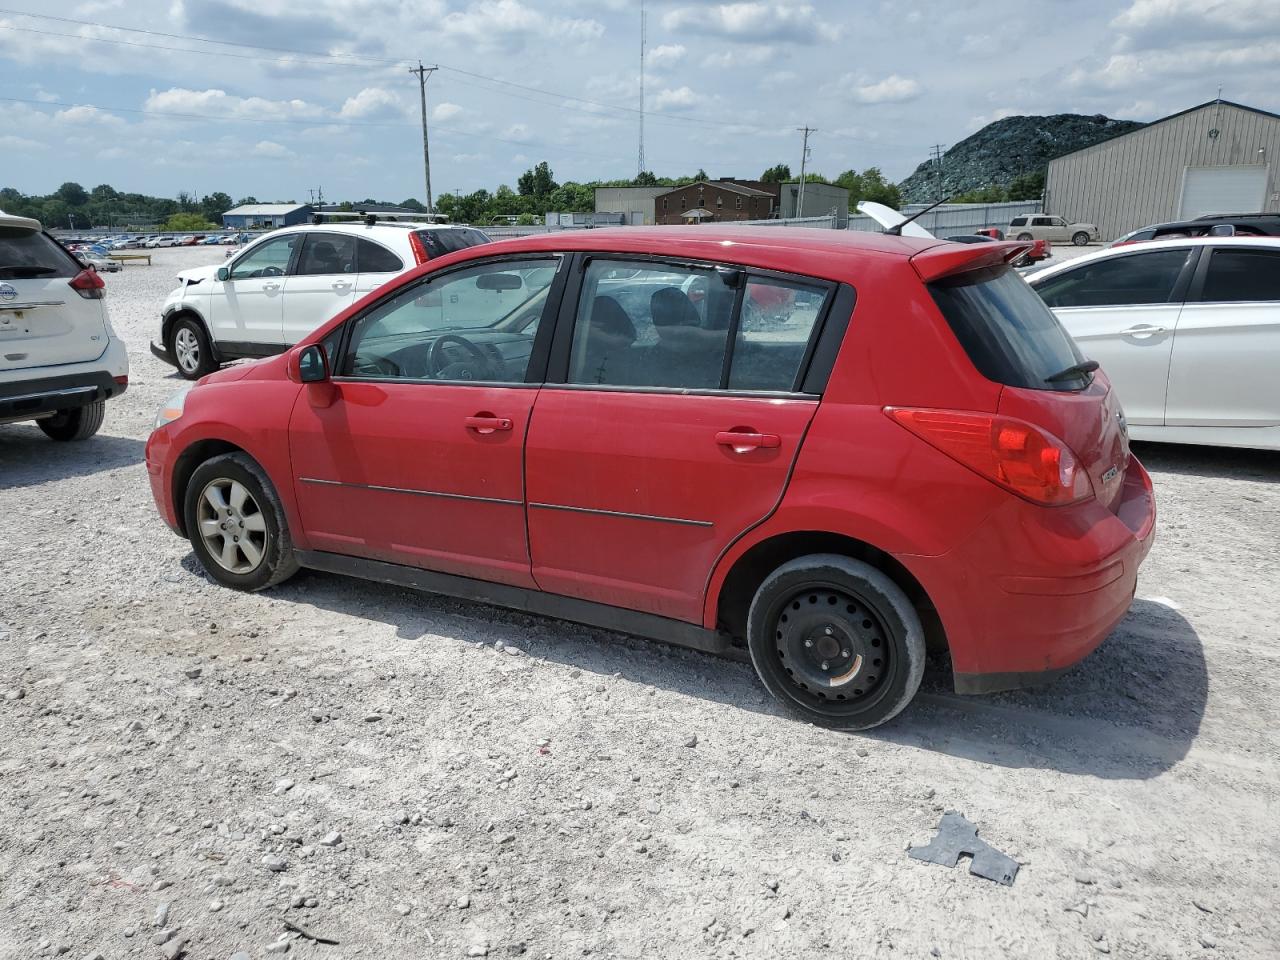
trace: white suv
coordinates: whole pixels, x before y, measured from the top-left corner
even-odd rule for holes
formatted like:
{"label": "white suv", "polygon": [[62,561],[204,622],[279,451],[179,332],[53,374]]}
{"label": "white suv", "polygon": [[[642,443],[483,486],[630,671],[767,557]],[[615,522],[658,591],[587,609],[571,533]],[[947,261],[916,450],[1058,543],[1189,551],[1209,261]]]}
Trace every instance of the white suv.
{"label": "white suv", "polygon": [[225,265],[211,265],[180,272],[178,288],[171,292],[163,308],[160,340],[151,344],[153,354],[175,366],[186,379],[198,379],[233,359],[273,355],[300,341],[312,330],[388,280],[432,258],[490,240],[483,232],[469,227],[403,222],[343,222],[286,228],[269,233],[235,254]]}
{"label": "white suv", "polygon": [[128,386],[128,358],[125,346],[111,328],[104,299],[105,284],[96,271],[82,263],[43,230],[39,221],[0,213],[0,423],[34,420],[50,438],[63,441],[84,440],[96,433],[102,425],[106,400],[122,394]]}
{"label": "white suv", "polygon": [[1046,240],[1057,243],[1070,242],[1077,246],[1084,246],[1100,240],[1100,231],[1096,225],[1087,223],[1069,223],[1064,217],[1045,215],[1026,215],[1012,218],[1009,226],[1005,232],[1007,240]]}

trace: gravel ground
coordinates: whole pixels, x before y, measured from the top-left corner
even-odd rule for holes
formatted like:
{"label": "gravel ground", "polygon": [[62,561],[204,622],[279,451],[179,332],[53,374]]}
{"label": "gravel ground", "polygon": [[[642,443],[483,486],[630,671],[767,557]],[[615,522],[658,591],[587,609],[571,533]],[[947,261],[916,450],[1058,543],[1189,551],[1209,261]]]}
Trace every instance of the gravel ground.
{"label": "gravel ground", "polygon": [[[1162,522],[1130,615],[1100,650],[1055,685],[977,700],[953,696],[936,664],[918,701],[892,725],[864,735],[835,734],[784,718],[744,666],[595,630],[334,576],[305,573],[266,595],[242,595],[212,585],[154,513],[141,456],[155,410],[180,381],[146,351],[176,268],[221,258],[222,250],[172,250],[106,279],[114,322],[132,348],[131,390],[110,406],[103,434],[82,445],[53,445],[31,424],[0,427],[0,958],[209,958],[568,957],[1271,958],[1280,952],[1277,766],[1280,455],[1147,445],[1138,450],[1155,475]],[[927,842],[946,809],[962,810],[986,839],[1024,864],[1012,888],[907,858],[905,846]]]}

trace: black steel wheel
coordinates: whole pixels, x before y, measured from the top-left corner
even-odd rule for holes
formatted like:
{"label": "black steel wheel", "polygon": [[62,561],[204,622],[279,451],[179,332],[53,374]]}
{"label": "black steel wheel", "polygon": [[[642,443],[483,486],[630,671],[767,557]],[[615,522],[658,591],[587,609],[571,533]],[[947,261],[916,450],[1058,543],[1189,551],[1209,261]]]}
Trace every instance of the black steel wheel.
{"label": "black steel wheel", "polygon": [[887,575],[866,563],[839,555],[810,555],[783,564],[760,585],[748,615],[748,649],[764,686],[792,712],[816,724],[843,729],[867,729],[889,720],[906,707],[920,686],[925,658],[925,640],[920,620],[909,599]]}

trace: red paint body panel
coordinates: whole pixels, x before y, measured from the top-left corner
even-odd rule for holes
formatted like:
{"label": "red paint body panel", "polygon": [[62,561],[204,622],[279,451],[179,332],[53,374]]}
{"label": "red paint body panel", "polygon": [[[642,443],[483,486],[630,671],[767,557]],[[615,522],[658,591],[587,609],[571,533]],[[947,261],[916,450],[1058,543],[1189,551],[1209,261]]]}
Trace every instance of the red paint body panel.
{"label": "red paint body panel", "polygon": [[[694,622],[701,621],[707,572],[732,540],[768,515],[778,503],[805,430],[818,404],[814,401],[546,388],[539,395],[527,444],[529,531],[534,578],[543,590]],[[778,437],[778,446],[737,451],[715,439],[723,431],[763,433]],[[633,516],[602,515],[547,507],[583,508]]]}
{"label": "red paint body panel", "polygon": [[[856,305],[824,395],[817,399],[545,387],[349,382],[303,386],[289,379],[289,356],[219,371],[190,392],[182,417],[154,432],[147,446],[147,470],[161,516],[176,527],[174,471],[182,452],[204,439],[240,446],[261,463],[280,493],[295,544],[543,590],[715,627],[721,590],[736,560],[771,537],[806,531],[835,533],[864,542],[895,557],[920,584],[943,622],[957,674],[1021,674],[1064,667],[1092,651],[1125,612],[1152,538],[1155,513],[1149,477],[1129,451],[1106,378],[1079,392],[1012,389],[979,375],[920,280],[1007,259],[1019,244],[955,245],[930,240],[826,231],[656,228],[573,232],[502,241],[437,258],[365,297],[303,341],[312,344],[377,300],[424,275],[478,258],[533,251],[653,254],[768,269],[849,284],[856,290]],[[989,481],[884,415],[887,405],[1002,414],[1030,422],[1062,439],[1087,470],[1096,495],[1067,506],[1036,506]],[[727,430],[760,435],[740,447],[724,443]]]}
{"label": "red paint body panel", "polygon": [[[289,441],[293,464],[293,488],[304,530],[314,549],[420,566],[448,573],[532,588],[525,526],[522,449],[537,389],[395,383],[339,382],[318,387],[335,395],[313,398],[310,389],[302,389],[293,412]],[[512,428],[487,432],[467,425],[466,419],[479,416],[510,419]]]}

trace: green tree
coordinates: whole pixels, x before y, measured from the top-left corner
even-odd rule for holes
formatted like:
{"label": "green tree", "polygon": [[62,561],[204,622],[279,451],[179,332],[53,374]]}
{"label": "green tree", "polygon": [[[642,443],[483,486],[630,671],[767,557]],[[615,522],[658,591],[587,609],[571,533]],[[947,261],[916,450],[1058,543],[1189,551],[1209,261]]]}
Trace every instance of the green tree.
{"label": "green tree", "polygon": [[214,192],[203,197],[200,201],[200,213],[208,220],[214,222],[220,222],[222,214],[232,208],[233,204],[230,196],[223,192]]}
{"label": "green tree", "polygon": [[73,182],[66,182],[59,187],[55,194],[60,199],[67,204],[74,207],[82,206],[89,201],[89,195],[80,184]]}
{"label": "green tree", "polygon": [[1044,194],[1046,176],[1045,171],[1041,170],[1021,175],[1012,181],[1008,189],[1008,200],[1026,200],[1041,199]]}
{"label": "green tree", "polygon": [[524,213],[519,215],[517,220],[517,224],[523,226],[531,226],[536,224],[537,222],[536,218],[531,213]]}
{"label": "green tree", "polygon": [[902,201],[900,191],[896,185],[886,181],[878,167],[871,167],[859,173],[851,169],[843,172],[834,180],[834,184],[850,191],[849,203],[852,210],[858,201],[865,200],[881,203],[896,209],[900,206]]}
{"label": "green tree", "polygon": [[639,187],[652,186],[659,186],[658,178],[651,171],[642,171],[631,181],[631,185]]}
{"label": "green tree", "polygon": [[780,163],[765,170],[760,177],[760,181],[768,183],[780,183],[792,180],[791,171],[789,165],[784,163]]}
{"label": "green tree", "polygon": [[520,176],[517,182],[517,188],[520,194],[525,196],[546,197],[559,187],[554,179],[552,171],[546,161],[543,161]]}
{"label": "green tree", "polygon": [[401,207],[412,210],[416,212],[423,213],[427,212],[424,204],[414,198],[409,198],[399,202]]}
{"label": "green tree", "polygon": [[162,229],[175,232],[196,232],[210,229],[214,226],[207,222],[202,214],[191,212],[178,212],[171,215],[164,224]]}

